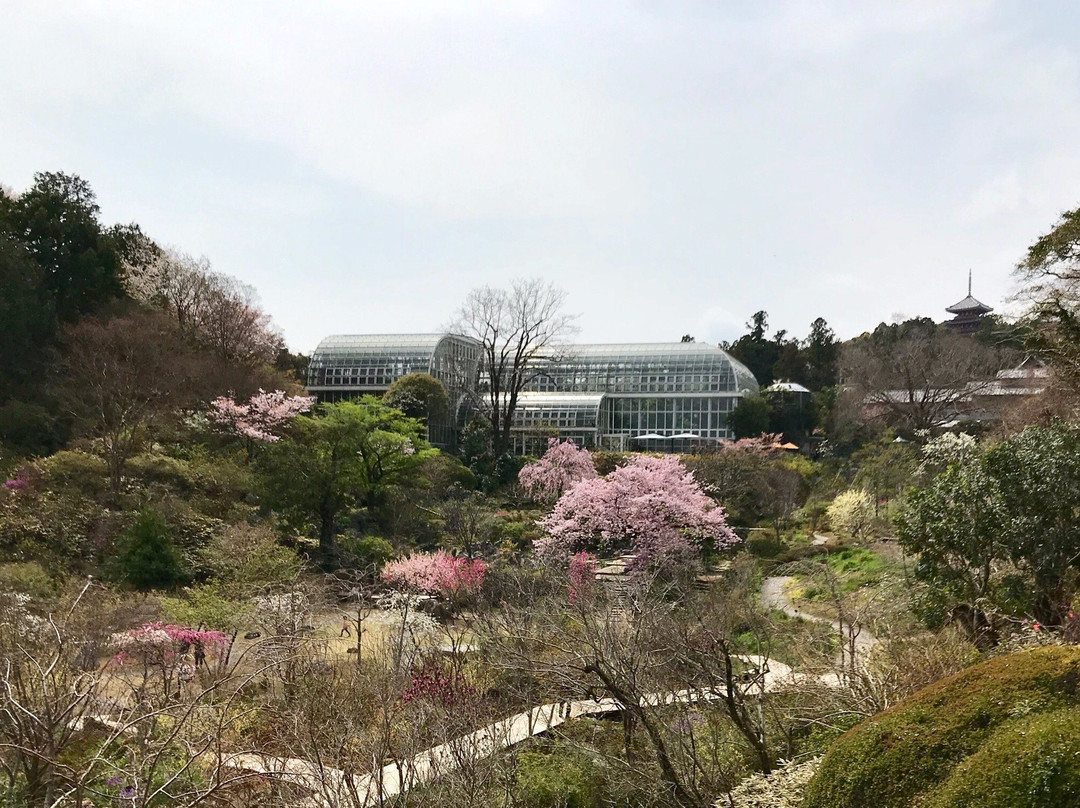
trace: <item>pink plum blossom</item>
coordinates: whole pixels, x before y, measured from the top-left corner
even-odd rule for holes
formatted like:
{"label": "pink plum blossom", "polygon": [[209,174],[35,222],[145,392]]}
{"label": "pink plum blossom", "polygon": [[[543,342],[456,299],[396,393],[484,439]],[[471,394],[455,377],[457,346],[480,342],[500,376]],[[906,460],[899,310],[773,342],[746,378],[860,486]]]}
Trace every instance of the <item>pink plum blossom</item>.
{"label": "pink plum blossom", "polygon": [[455,557],[441,550],[433,553],[413,553],[405,558],[387,563],[383,568],[382,577],[385,581],[427,594],[438,595],[451,598],[476,594],[482,586],[487,564],[482,560]]}
{"label": "pink plum blossom", "polygon": [[556,438],[551,438],[546,452],[539,460],[526,465],[520,470],[518,478],[521,486],[526,493],[538,502],[553,503],[577,481],[598,477],[591,457],[588,451],[575,445],[573,441],[561,441]]}
{"label": "pink plum blossom", "polygon": [[634,552],[636,556],[633,569],[641,570],[697,564],[696,541],[711,541],[719,551],[740,541],[728,525],[723,510],[703,492],[693,476],[675,455],[659,457],[641,455],[604,477],[580,480],[561,496],[551,513],[538,523],[547,535],[535,544],[541,558],[549,562],[565,563],[569,555],[586,548]]}
{"label": "pink plum blossom", "polygon": [[228,397],[218,397],[211,402],[210,417],[214,422],[245,439],[270,443],[279,441],[281,428],[298,415],[310,411],[316,401],[314,397],[292,396],[281,390],[267,392],[261,390],[246,403],[240,403]]}
{"label": "pink plum blossom", "polygon": [[595,592],[597,561],[595,556],[585,551],[581,551],[571,558],[569,570],[569,597],[572,604],[584,606],[589,604],[594,600]]}
{"label": "pink plum blossom", "polygon": [[185,648],[200,645],[205,648],[225,645],[228,639],[223,632],[210,630],[198,630],[182,626],[165,624],[159,621],[115,634],[112,638],[113,644],[118,652],[116,659],[121,662],[133,657],[145,661],[159,661],[170,658]]}

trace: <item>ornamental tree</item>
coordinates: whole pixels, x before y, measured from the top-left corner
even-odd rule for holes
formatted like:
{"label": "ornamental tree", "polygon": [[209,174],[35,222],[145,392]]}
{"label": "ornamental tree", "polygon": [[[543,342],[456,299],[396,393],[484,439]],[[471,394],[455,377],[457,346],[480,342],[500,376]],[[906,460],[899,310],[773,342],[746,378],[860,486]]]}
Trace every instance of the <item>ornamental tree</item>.
{"label": "ornamental tree", "polygon": [[324,561],[332,560],[343,513],[356,506],[370,507],[378,503],[381,494],[388,486],[413,486],[424,459],[435,454],[422,438],[423,428],[420,423],[368,395],[356,401],[346,401],[321,407],[318,415],[297,417],[287,436],[260,454],[260,464],[265,474],[266,499],[287,526],[299,532],[311,530],[317,533]]}
{"label": "ornamental tree", "polygon": [[674,571],[698,566],[699,542],[709,542],[719,551],[738,543],[738,538],[728,525],[724,511],[702,491],[695,479],[676,456],[653,457],[642,455],[603,477],[581,480],[562,495],[551,513],[538,523],[548,535],[535,545],[539,555],[548,562],[564,563],[577,551],[591,549],[607,552],[631,551],[636,555],[632,571]]}
{"label": "ornamental tree", "polygon": [[555,502],[567,490],[580,480],[598,477],[590,452],[576,445],[572,440],[562,441],[556,438],[550,438],[546,453],[539,459],[522,467],[517,478],[523,490],[535,501],[551,504]]}
{"label": "ornamental tree", "polygon": [[828,507],[827,516],[833,531],[843,537],[855,540],[862,538],[869,530],[874,514],[874,504],[869,494],[863,489],[851,489],[838,495]]}
{"label": "ornamental tree", "polygon": [[569,568],[569,599],[572,604],[584,607],[592,604],[595,598],[597,561],[594,555],[585,551],[581,551],[572,557]]}
{"label": "ornamental tree", "polygon": [[280,441],[282,429],[297,416],[311,410],[317,399],[306,396],[293,396],[281,390],[267,392],[261,389],[247,403],[240,403],[229,397],[219,397],[210,402],[210,419],[227,431],[245,440],[250,455],[253,442],[272,443]]}
{"label": "ornamental tree", "polygon": [[387,563],[382,570],[382,579],[388,583],[423,593],[454,599],[472,596],[478,593],[483,583],[487,565],[483,560],[455,557],[441,550],[431,553],[413,553],[405,558]]}

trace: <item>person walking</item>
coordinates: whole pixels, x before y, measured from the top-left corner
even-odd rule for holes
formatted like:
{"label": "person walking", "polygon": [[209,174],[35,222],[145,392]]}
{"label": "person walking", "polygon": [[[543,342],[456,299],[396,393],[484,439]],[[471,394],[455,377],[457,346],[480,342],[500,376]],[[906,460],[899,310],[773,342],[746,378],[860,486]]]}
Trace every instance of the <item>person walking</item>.
{"label": "person walking", "polygon": [[339,638],[346,637],[346,636],[351,637],[351,632],[349,624],[349,619],[347,615],[342,615],[342,625],[341,630],[339,633]]}

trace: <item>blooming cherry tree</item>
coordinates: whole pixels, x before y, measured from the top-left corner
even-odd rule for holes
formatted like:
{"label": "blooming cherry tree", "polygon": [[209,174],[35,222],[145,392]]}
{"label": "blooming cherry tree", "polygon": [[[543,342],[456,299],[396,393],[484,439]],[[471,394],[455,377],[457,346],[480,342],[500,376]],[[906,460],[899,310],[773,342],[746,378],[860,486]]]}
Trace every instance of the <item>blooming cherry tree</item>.
{"label": "blooming cherry tree", "polygon": [[474,595],[480,591],[487,567],[483,560],[455,557],[442,550],[432,553],[413,553],[405,558],[387,563],[382,570],[382,578],[389,583],[427,594],[437,595],[452,599]]}
{"label": "blooming cherry tree", "polygon": [[211,401],[210,418],[225,429],[249,441],[272,443],[279,441],[282,428],[298,415],[310,411],[316,401],[314,397],[292,396],[281,390],[268,392],[261,390],[246,403],[240,403],[228,397],[220,397]]}
{"label": "blooming cherry tree", "polygon": [[547,503],[553,503],[567,490],[580,480],[597,478],[597,473],[591,457],[588,451],[575,445],[573,441],[561,441],[556,438],[551,438],[546,452],[539,460],[526,465],[520,470],[518,478],[521,486],[527,494],[537,501]]}
{"label": "blooming cherry tree", "polygon": [[695,542],[709,541],[722,550],[740,541],[728,525],[723,510],[704,493],[692,475],[675,456],[654,457],[641,455],[602,478],[581,480],[561,496],[550,514],[538,523],[548,535],[536,543],[537,553],[548,562],[565,563],[574,552],[591,548],[632,552],[637,556],[630,569],[640,571],[697,566],[698,550]]}

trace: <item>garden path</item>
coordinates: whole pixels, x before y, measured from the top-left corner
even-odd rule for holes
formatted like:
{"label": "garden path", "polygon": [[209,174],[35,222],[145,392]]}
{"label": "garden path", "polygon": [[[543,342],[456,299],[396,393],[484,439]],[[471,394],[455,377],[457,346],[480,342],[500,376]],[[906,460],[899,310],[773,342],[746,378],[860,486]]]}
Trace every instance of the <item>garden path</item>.
{"label": "garden path", "polygon": [[[785,591],[788,585],[795,580],[790,576],[771,576],[764,579],[761,590],[761,601],[764,608],[780,610],[790,617],[797,618],[828,625],[838,632],[846,635],[839,622],[803,611],[791,603]],[[878,643],[878,639],[865,627],[859,626],[859,633],[855,640],[856,652],[867,654],[871,648]]]}

